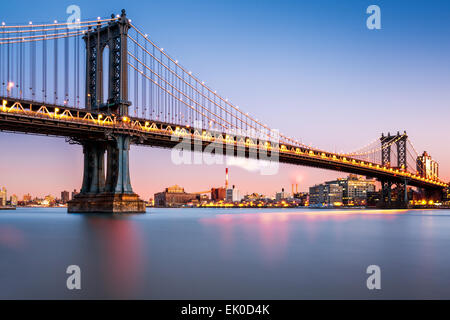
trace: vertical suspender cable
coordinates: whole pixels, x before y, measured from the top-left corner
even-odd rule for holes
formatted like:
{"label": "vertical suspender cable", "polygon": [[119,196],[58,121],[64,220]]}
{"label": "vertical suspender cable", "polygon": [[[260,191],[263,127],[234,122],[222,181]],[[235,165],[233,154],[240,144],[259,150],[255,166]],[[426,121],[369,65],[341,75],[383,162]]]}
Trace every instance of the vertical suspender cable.
{"label": "vertical suspender cable", "polygon": [[[4,95],[4,78],[3,71],[4,73],[3,66],[3,49],[4,45],[0,46],[0,86],[1,84],[0,93],[3,97]],[[3,30],[3,25],[2,27],[2,44],[3,42],[4,35]]]}
{"label": "vertical suspender cable", "polygon": [[[68,104],[69,98],[69,38],[67,33],[66,35],[64,46],[65,47],[64,51],[65,63],[64,62],[65,74],[64,80],[65,82],[65,86],[64,91],[65,89],[64,105]],[[69,31],[67,28],[66,31],[68,33]]]}
{"label": "vertical suspender cable", "polygon": [[[143,68],[143,72],[144,76],[142,78],[142,87],[141,85],[142,93],[142,109],[143,107],[142,113],[142,117],[145,118],[146,116],[146,109],[147,111],[146,104],[147,99],[146,96],[146,82],[147,84],[146,77],[146,68]],[[145,51],[142,51],[142,55],[143,63],[146,67],[146,55]],[[147,47],[147,41],[144,41],[145,45],[145,50]]]}
{"label": "vertical suspender cable", "polygon": [[43,102],[46,102],[46,97],[47,97],[46,93],[47,87],[47,48],[46,33],[44,30],[44,37],[42,45],[42,57],[43,61],[42,66],[42,88],[43,98]]}
{"label": "vertical suspender cable", "polygon": [[[32,41],[34,42],[31,42],[30,59],[31,75],[31,84],[30,88],[31,92],[31,98],[33,102],[35,100],[36,90],[36,42]],[[30,35],[32,35],[32,31],[30,31]]]}
{"label": "vertical suspender cable", "polygon": [[20,98],[22,98],[24,93],[24,42],[21,42],[20,45]]}
{"label": "vertical suspender cable", "polygon": [[[58,42],[57,37],[55,37],[54,42],[54,103],[57,104],[58,99],[57,95],[58,89]],[[56,25],[55,28],[55,34],[59,33],[58,32]]]}
{"label": "vertical suspender cable", "polygon": [[10,76],[10,45],[9,41],[11,40],[8,40],[7,43],[7,55],[6,78],[6,87],[8,98],[10,94],[9,88]]}
{"label": "vertical suspender cable", "polygon": [[[134,77],[134,115],[137,116],[137,111],[139,103],[138,102],[138,71],[137,71],[139,66],[137,60],[135,60],[135,64]],[[134,52],[136,58],[138,55],[138,48],[137,43],[134,44],[135,49]],[[139,41],[139,34],[137,34],[136,37],[136,42],[140,42]]]}

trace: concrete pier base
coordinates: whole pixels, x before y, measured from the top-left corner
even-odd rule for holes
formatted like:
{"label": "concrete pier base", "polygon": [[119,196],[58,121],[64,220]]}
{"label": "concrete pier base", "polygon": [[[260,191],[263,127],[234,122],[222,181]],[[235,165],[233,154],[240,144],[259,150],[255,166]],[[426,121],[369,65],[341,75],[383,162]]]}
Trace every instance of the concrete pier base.
{"label": "concrete pier base", "polygon": [[138,195],[133,193],[129,194],[102,193],[100,194],[80,194],[75,196],[74,199],[68,202],[68,213],[106,213],[110,214],[135,213],[145,213],[146,209],[145,202],[140,199]]}

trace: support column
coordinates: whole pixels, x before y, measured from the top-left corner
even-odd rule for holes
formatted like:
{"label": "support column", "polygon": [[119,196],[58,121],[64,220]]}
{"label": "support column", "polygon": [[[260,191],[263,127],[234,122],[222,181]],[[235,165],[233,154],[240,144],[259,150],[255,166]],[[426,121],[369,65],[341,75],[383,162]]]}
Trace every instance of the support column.
{"label": "support column", "polygon": [[101,142],[83,142],[84,166],[83,181],[81,190],[81,194],[96,194],[104,192],[105,186],[104,158],[105,150],[105,144]]}
{"label": "support column", "polygon": [[115,142],[108,145],[107,179],[106,188],[106,192],[133,194],[129,171],[129,160],[130,136],[118,135]]}
{"label": "support column", "polygon": [[381,207],[385,208],[389,208],[392,207],[392,182],[390,181],[381,181],[381,185],[382,191],[381,198],[382,204],[381,202]]}
{"label": "support column", "polygon": [[[116,135],[113,141],[105,142],[101,143],[97,142],[88,142],[83,144],[85,163],[82,192],[68,203],[68,212],[73,213],[145,213],[145,202],[140,199],[138,195],[133,192],[130,181],[129,166],[129,161],[130,137],[125,135]],[[107,148],[107,175],[105,184],[104,159],[104,155]]]}
{"label": "support column", "polygon": [[400,182],[396,184],[397,190],[397,195],[396,208],[407,208],[409,200],[408,201],[407,186],[407,181],[405,180],[404,182]]}

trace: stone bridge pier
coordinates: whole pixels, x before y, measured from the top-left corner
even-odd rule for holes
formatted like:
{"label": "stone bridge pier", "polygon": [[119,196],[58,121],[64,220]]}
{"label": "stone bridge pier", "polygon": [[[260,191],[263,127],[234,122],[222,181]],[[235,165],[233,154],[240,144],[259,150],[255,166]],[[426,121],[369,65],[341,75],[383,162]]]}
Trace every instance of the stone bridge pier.
{"label": "stone bridge pier", "polygon": [[[68,202],[68,213],[145,213],[145,202],[140,199],[138,195],[134,193],[131,186],[129,170],[129,159],[130,137],[125,135],[115,135],[112,141],[86,141],[82,142],[84,157],[84,167],[82,187],[80,193]],[[105,174],[105,152],[107,156],[106,163],[106,177]]]}

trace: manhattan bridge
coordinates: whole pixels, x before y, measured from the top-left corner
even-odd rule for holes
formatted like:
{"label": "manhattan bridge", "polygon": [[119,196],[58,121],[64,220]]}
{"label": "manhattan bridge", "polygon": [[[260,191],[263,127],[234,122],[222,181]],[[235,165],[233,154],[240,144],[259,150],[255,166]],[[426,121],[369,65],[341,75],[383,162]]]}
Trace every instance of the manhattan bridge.
{"label": "manhattan bridge", "polygon": [[184,150],[204,151],[221,148],[229,155],[255,158],[357,174],[377,179],[382,185],[380,208],[403,208],[408,206],[408,186],[419,188],[428,198],[439,199],[448,185],[439,179],[437,170],[429,170],[406,133],[385,134],[360,149],[346,153],[336,153],[312,147],[272,129],[220,95],[184,67],[128,19],[125,10],[106,19],[100,18],[70,23],[51,22],[47,24],[0,25],[0,131],[64,137],[67,142],[82,145],[84,154],[84,170],[81,191],[68,205],[68,212],[145,212],[145,204],[132,189],[129,171],[129,144],[176,149],[182,140]]}

